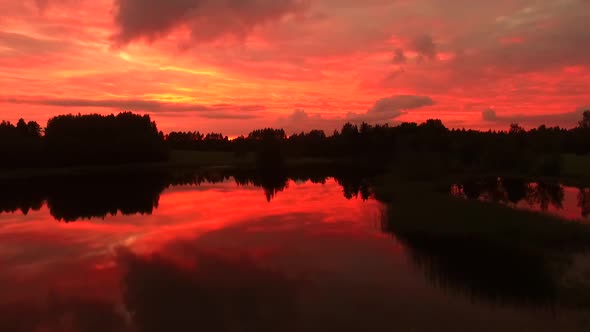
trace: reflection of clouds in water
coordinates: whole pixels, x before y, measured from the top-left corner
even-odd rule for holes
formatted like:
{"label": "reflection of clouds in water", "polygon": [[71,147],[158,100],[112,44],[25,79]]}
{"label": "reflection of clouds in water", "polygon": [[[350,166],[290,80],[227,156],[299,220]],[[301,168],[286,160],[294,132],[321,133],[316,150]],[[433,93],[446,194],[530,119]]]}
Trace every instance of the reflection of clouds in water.
{"label": "reflection of clouds in water", "polygon": [[[336,220],[364,220],[363,211],[377,202],[348,201],[342,196],[340,187],[331,180],[324,186],[307,183],[300,185],[294,184],[276,200],[268,205],[258,188],[252,191],[252,187],[238,187],[233,184],[220,184],[212,185],[223,187],[231,185],[233,189],[230,194],[213,189],[206,191],[166,191],[160,199],[159,209],[153,215],[111,216],[98,220],[66,224],[57,222],[49,215],[49,210],[45,207],[38,211],[31,212],[26,216],[19,213],[0,215],[0,261],[4,276],[12,276],[7,285],[25,274],[31,278],[46,276],[50,281],[66,265],[81,263],[103,266],[107,265],[109,252],[116,246],[128,246],[139,252],[155,252],[166,243],[183,238],[195,238],[212,231],[238,224],[253,224],[262,219],[273,219],[275,227],[280,227],[282,217],[295,216],[301,213],[318,214],[317,221],[326,220],[328,216]],[[292,217],[289,223],[296,224],[305,220]]]}
{"label": "reflection of clouds in water", "polygon": [[94,298],[63,297],[55,294],[50,294],[44,299],[36,303],[17,304],[5,305],[0,304],[2,315],[0,319],[0,330],[10,332],[25,332],[36,331],[59,332],[69,331],[76,332],[102,332],[106,331],[117,332],[128,331],[125,314],[116,308],[112,303]]}
{"label": "reflection of clouds in water", "polygon": [[296,284],[277,272],[257,266],[249,257],[241,255],[234,258],[228,255],[211,254],[185,244],[183,248],[182,257],[177,257],[182,263],[175,263],[175,258],[167,258],[161,254],[150,256],[139,256],[124,250],[118,253],[119,266],[124,270],[123,285],[123,297],[126,308],[130,314],[135,327],[140,331],[180,331],[190,329],[196,329],[208,331],[272,331],[281,326],[281,330],[291,327],[295,306]]}
{"label": "reflection of clouds in water", "polygon": [[[214,190],[204,191],[166,191],[160,199],[159,209],[150,216],[113,216],[104,220],[69,224],[55,222],[46,211],[40,211],[0,229],[0,248],[18,250],[24,245],[12,235],[21,233],[32,246],[36,241],[44,245],[31,250],[39,253],[24,273],[11,262],[0,275],[0,308],[10,308],[11,318],[0,317],[0,332],[11,325],[26,324],[17,332],[34,330],[33,325],[60,332],[67,326],[73,331],[145,331],[204,330],[235,331],[238,325],[247,331],[285,330],[290,327],[298,331],[378,331],[396,329],[403,330],[438,331],[442,325],[468,330],[493,331],[506,329],[506,321],[517,330],[536,329],[540,331],[575,330],[575,321],[568,316],[557,321],[547,321],[545,315],[503,308],[492,310],[487,306],[474,304],[466,297],[449,295],[431,287],[405,260],[403,252],[408,250],[375,227],[381,215],[381,204],[373,200],[344,199],[341,185],[329,179],[325,185],[288,183],[290,187],[268,205],[259,191],[237,186],[230,195]],[[56,305],[45,295],[52,293],[62,303],[76,303]],[[123,249],[107,253],[107,249],[122,245]],[[9,258],[0,250],[0,262]],[[32,313],[35,319],[26,319]]]}

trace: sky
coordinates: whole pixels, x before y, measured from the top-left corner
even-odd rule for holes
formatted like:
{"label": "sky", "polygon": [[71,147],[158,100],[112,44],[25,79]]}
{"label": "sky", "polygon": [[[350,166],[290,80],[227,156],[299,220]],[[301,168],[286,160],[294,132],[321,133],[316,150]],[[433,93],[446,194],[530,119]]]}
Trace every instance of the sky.
{"label": "sky", "polygon": [[444,0],[37,0],[0,0],[0,118],[14,122],[20,118],[38,121],[43,125],[52,116],[69,113],[115,113],[129,111],[150,115],[162,130],[196,130],[236,136],[261,127],[284,127],[289,133],[317,128],[329,131],[342,126],[346,121],[377,123],[421,122],[431,118],[441,119],[450,128],[505,129],[513,122],[529,127],[545,124],[573,127],[590,104],[590,0],[500,0],[494,1]]}

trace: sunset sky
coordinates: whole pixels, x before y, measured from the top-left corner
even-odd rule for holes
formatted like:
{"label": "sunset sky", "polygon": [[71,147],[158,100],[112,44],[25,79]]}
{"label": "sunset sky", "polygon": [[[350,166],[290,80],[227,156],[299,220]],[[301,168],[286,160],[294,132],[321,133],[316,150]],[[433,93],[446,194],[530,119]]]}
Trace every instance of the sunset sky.
{"label": "sunset sky", "polygon": [[314,128],[332,130],[346,122],[394,123],[439,118],[449,127],[504,129],[513,121],[528,127],[543,123],[571,127],[581,118],[581,111],[590,104],[590,0],[508,0],[486,1],[454,0],[47,0],[0,0],[0,118],[15,122],[19,117],[44,123],[53,115],[67,113],[111,113],[125,110],[150,114],[163,131],[180,130],[220,131],[229,136],[243,134],[260,127],[284,127],[289,133]]}

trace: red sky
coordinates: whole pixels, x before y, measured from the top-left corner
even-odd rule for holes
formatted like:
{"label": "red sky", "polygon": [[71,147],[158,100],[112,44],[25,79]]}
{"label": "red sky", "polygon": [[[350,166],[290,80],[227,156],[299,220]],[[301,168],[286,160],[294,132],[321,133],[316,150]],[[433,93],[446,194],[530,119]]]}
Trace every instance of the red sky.
{"label": "red sky", "polygon": [[510,121],[533,127],[540,124],[574,126],[582,109],[590,106],[590,0],[500,0],[487,2],[462,0],[193,0],[0,0],[0,118],[15,122],[19,117],[44,122],[53,115],[67,113],[109,113],[127,110],[150,114],[164,131],[175,130],[221,131],[228,135],[238,135],[263,126],[285,127],[289,132],[318,128],[331,130],[347,121],[391,122],[412,121],[441,118],[448,127],[489,128],[507,128]]}

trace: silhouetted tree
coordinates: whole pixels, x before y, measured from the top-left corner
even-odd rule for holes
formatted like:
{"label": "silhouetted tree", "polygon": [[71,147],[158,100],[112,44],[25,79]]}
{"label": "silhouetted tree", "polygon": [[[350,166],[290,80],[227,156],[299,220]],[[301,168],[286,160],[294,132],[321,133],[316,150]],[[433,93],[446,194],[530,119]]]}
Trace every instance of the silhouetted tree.
{"label": "silhouetted tree", "polygon": [[102,164],[119,164],[123,163],[165,161],[169,156],[162,136],[148,115],[142,116],[130,113],[121,113],[116,116],[112,115],[104,116],[96,114],[88,115],[64,115],[55,117],[49,120],[44,134],[49,156],[53,163],[57,165]]}
{"label": "silhouetted tree", "polygon": [[583,112],[583,118],[579,123],[579,128],[584,129],[590,129],[590,110],[588,110]]}
{"label": "silhouetted tree", "polygon": [[40,126],[35,122],[26,123],[23,119],[20,119],[15,126],[5,120],[0,123],[0,168],[29,167],[38,167],[44,160],[42,148],[42,141],[40,133]]}

